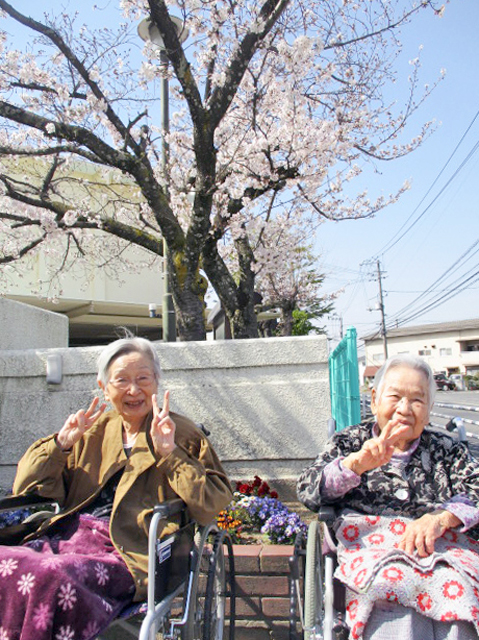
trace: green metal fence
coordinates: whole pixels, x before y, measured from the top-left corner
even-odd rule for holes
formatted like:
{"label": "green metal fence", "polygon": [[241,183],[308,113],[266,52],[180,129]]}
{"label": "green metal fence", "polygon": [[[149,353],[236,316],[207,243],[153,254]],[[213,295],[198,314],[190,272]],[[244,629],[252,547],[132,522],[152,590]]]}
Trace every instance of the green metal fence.
{"label": "green metal fence", "polygon": [[357,335],[355,327],[351,327],[346,330],[346,335],[329,356],[329,373],[332,416],[336,423],[336,429],[340,430],[347,426],[359,423],[361,419],[358,361],[357,354]]}

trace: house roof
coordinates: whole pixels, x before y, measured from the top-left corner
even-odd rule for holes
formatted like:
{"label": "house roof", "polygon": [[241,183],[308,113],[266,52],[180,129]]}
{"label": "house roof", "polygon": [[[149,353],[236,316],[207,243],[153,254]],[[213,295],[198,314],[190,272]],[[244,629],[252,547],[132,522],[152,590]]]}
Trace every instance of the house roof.
{"label": "house roof", "polygon": [[[466,330],[479,330],[479,318],[473,319],[439,323],[403,327],[395,329],[389,329],[387,333],[389,337],[398,337],[450,332],[456,332]],[[375,332],[362,338],[365,342],[380,339],[379,333]]]}
{"label": "house roof", "polygon": [[367,367],[366,365],[364,372],[363,377],[373,377],[379,369],[379,366],[368,365]]}

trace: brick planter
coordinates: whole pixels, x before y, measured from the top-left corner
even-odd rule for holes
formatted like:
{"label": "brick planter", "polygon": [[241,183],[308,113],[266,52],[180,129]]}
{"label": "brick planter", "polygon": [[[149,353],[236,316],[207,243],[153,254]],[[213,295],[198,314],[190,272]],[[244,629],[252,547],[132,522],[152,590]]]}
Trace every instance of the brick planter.
{"label": "brick planter", "polygon": [[237,636],[238,640],[245,638],[287,638],[288,634],[289,608],[289,586],[288,582],[289,570],[289,558],[293,552],[293,546],[285,545],[234,545],[237,596],[236,601]]}

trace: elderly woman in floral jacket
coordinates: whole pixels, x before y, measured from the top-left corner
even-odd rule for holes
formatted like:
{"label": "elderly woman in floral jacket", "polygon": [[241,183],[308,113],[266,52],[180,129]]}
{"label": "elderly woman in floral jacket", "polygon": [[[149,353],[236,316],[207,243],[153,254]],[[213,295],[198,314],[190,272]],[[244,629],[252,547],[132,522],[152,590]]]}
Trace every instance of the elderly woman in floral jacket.
{"label": "elderly woman in floral jacket", "polygon": [[[0,640],[93,640],[127,603],[145,598],[147,584],[148,529],[155,504],[179,496],[187,505],[192,516],[201,524],[208,524],[232,498],[229,482],[215,453],[204,434],[186,417],[170,412],[168,391],[160,408],[156,396],[160,372],[158,357],[151,343],[143,338],[126,338],[114,342],[104,349],[98,361],[98,382],[113,410],[105,412],[106,405],[95,399],[86,411],[81,410],[69,417],[59,431],[32,444],[20,461],[14,485],[14,494],[35,494],[58,501],[62,511],[48,520],[20,546],[0,546]],[[162,534],[177,528],[174,522],[164,522]]]}
{"label": "elderly woman in floral jacket", "polygon": [[399,355],[387,361],[376,374],[370,404],[376,420],[347,428],[333,436],[313,465],[303,472],[298,482],[298,498],[310,509],[317,511],[321,505],[336,505],[342,510],[335,526],[338,543],[338,578],[347,585],[347,616],[352,638],[382,639],[401,638],[464,640],[477,637],[479,614],[479,548],[479,474],[466,446],[447,435],[426,429],[435,391],[435,383],[431,369],[422,359]]}

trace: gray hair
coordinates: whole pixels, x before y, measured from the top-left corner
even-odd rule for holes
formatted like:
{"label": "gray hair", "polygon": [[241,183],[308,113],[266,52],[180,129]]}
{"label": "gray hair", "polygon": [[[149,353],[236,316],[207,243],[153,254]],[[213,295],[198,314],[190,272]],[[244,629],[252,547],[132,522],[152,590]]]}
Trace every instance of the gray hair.
{"label": "gray hair", "polygon": [[139,353],[149,358],[153,367],[155,377],[158,382],[162,373],[158,356],[151,342],[144,338],[131,336],[119,339],[109,344],[101,353],[97,361],[97,379],[102,382],[105,387],[109,380],[109,369],[114,360],[121,356],[131,353]]}
{"label": "gray hair", "polygon": [[436,390],[436,385],[433,373],[431,368],[425,360],[417,356],[407,355],[398,355],[390,358],[382,365],[376,373],[374,378],[373,387],[376,391],[377,397],[379,398],[382,390],[387,372],[393,368],[406,367],[422,372],[425,376],[428,382],[429,402],[429,409],[433,406]]}

